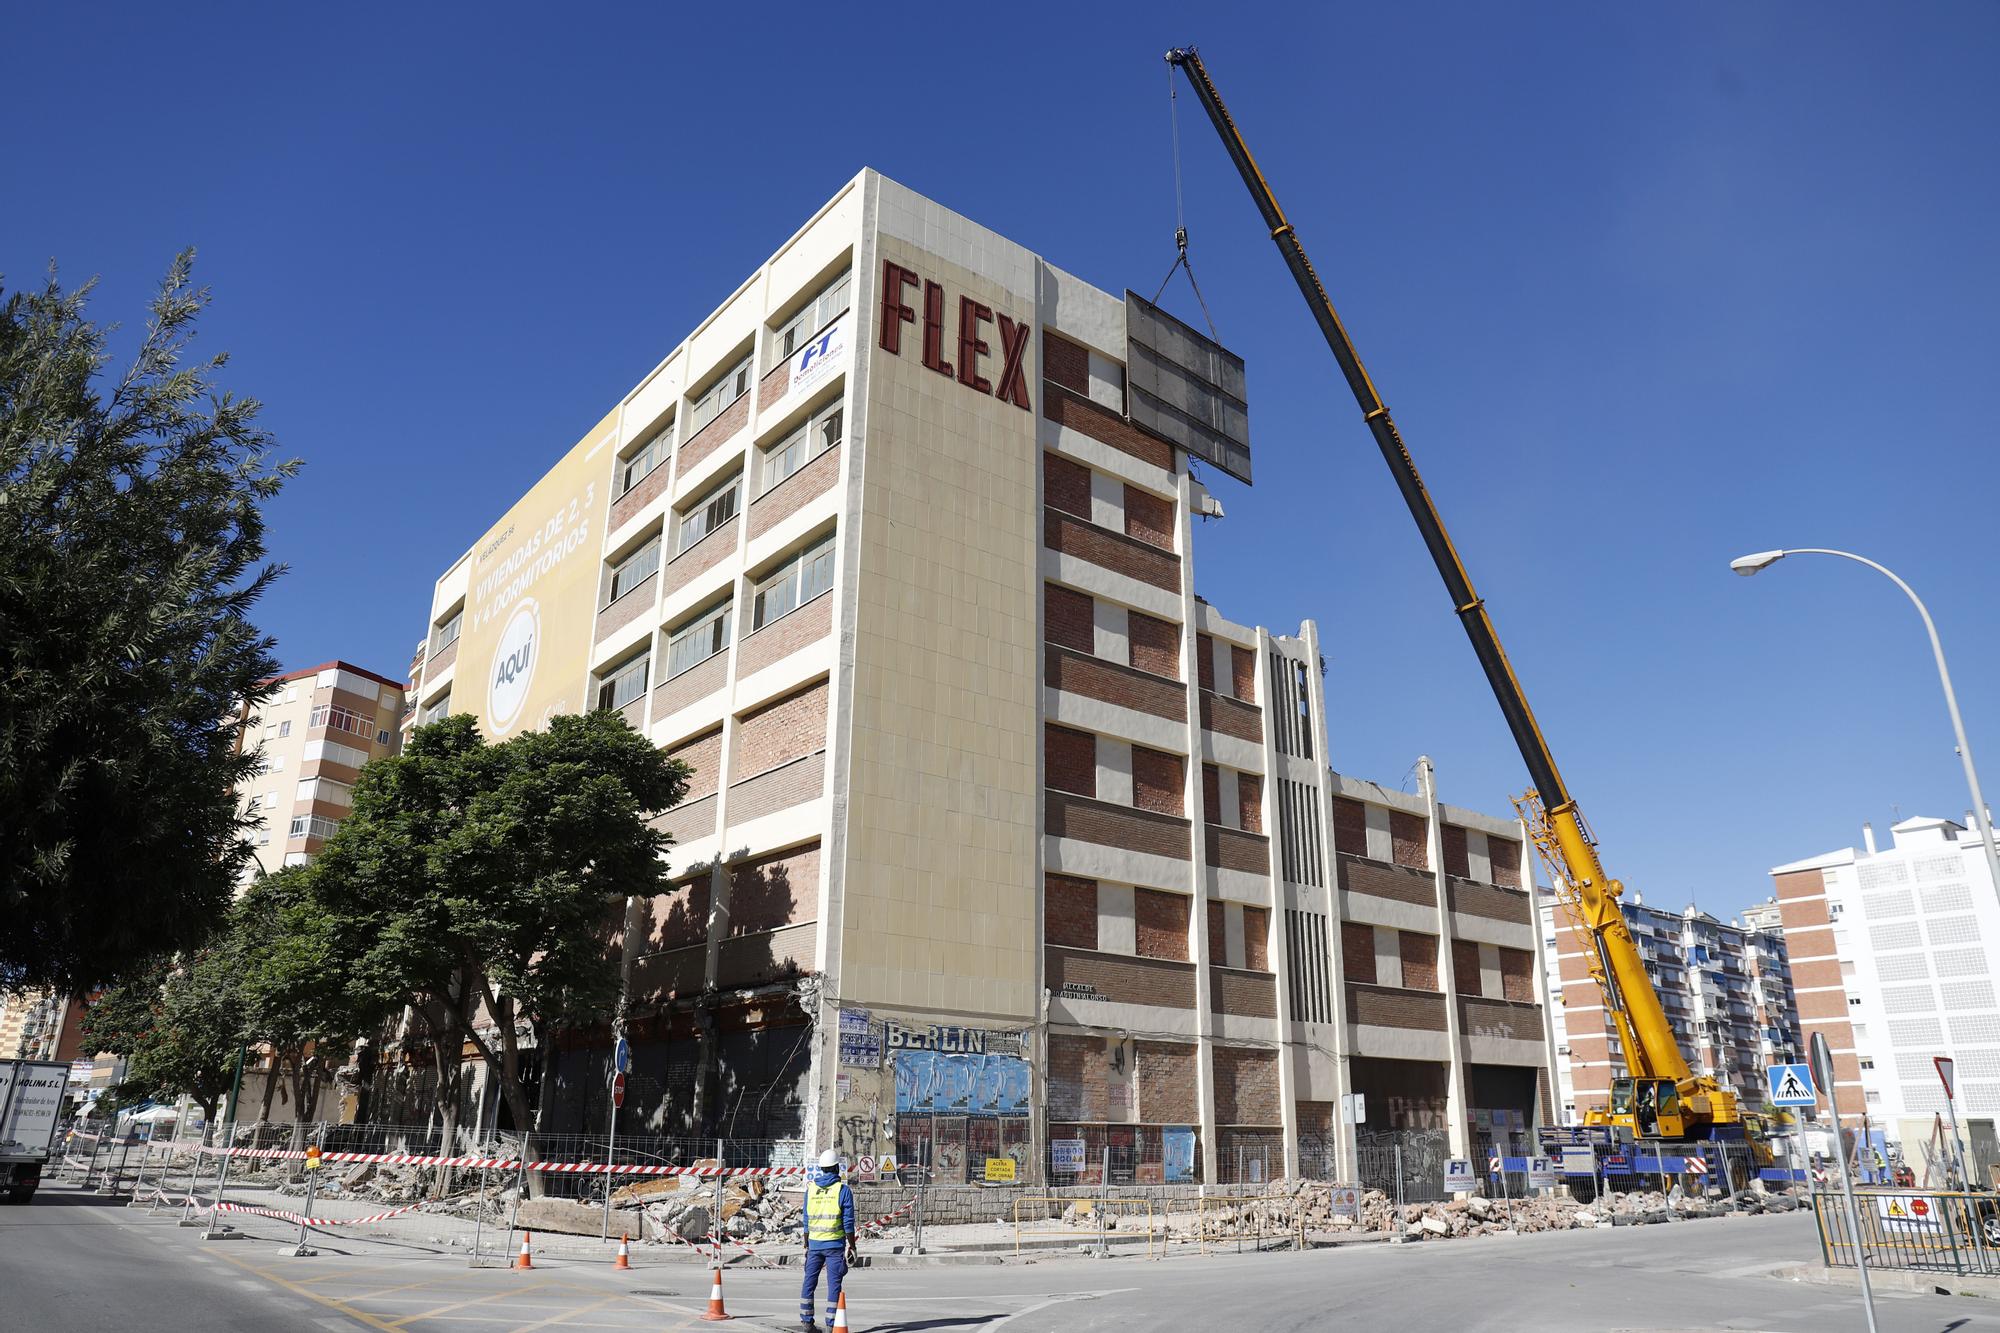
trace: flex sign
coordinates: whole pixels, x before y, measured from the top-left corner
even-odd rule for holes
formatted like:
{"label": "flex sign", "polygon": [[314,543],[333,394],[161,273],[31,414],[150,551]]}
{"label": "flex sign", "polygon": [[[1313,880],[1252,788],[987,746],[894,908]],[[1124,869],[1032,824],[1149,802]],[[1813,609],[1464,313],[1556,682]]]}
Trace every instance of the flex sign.
{"label": "flex sign", "polygon": [[[1026,384],[1026,355],[1032,327],[965,295],[958,295],[954,312],[949,309],[944,285],[922,277],[919,273],[893,260],[884,262],[881,287],[878,342],[882,350],[900,357],[903,324],[919,325],[918,307],[911,302],[921,301],[922,363],[927,367],[981,394],[988,394],[1028,411],[1032,407]],[[985,339],[988,330],[996,330],[999,341],[997,349]],[[998,372],[994,378],[985,374],[986,369]]]}

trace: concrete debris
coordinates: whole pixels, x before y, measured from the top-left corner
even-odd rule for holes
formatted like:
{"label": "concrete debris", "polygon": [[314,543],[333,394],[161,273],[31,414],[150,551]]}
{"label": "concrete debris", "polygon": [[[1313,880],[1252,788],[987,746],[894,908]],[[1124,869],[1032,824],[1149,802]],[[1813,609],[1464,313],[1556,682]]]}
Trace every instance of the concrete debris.
{"label": "concrete debris", "polygon": [[1359,1218],[1333,1215],[1331,1186],[1313,1182],[1273,1182],[1268,1196],[1252,1200],[1210,1200],[1196,1208],[1169,1213],[1169,1231],[1176,1240],[1276,1237],[1302,1229],[1307,1236],[1361,1232],[1401,1234],[1407,1239],[1433,1240],[1478,1235],[1592,1228],[1604,1225],[1640,1225],[1723,1215],[1731,1211],[1746,1213],[1790,1211],[1800,1206],[1796,1195],[1781,1191],[1746,1191],[1732,1199],[1705,1199],[1645,1190],[1617,1194],[1585,1204],[1564,1195],[1506,1199],[1476,1196],[1448,1201],[1398,1205],[1381,1190],[1362,1191]]}

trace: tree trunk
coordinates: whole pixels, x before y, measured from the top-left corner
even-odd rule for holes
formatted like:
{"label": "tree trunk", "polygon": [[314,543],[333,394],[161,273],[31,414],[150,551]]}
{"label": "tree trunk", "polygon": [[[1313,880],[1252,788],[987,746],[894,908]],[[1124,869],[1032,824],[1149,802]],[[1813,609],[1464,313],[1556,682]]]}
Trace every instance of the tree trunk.
{"label": "tree trunk", "polygon": [[215,1146],[215,1138],[218,1127],[216,1116],[222,1100],[221,1094],[212,1097],[204,1098],[199,1096],[195,1097],[196,1103],[202,1108],[204,1120],[203,1142],[205,1146]]}
{"label": "tree trunk", "polygon": [[[532,1144],[535,1121],[522,1081],[519,1042],[515,1022],[515,1009],[513,1000],[501,997],[496,1005],[501,1037],[499,1068],[501,1090],[521,1136],[521,1154],[524,1161],[537,1160]],[[528,1179],[529,1197],[538,1197],[545,1191],[539,1173],[534,1173]]]}

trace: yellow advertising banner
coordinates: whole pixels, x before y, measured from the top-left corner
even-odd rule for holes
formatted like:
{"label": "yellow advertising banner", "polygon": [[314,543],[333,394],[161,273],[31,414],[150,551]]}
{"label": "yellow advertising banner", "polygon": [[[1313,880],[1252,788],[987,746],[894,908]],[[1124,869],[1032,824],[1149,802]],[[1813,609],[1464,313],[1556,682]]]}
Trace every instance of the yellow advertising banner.
{"label": "yellow advertising banner", "polygon": [[552,716],[585,710],[588,660],[598,596],[609,471],[617,417],[615,410],[591,430],[482,537],[472,550],[452,711],[474,713],[489,739],[543,726]]}

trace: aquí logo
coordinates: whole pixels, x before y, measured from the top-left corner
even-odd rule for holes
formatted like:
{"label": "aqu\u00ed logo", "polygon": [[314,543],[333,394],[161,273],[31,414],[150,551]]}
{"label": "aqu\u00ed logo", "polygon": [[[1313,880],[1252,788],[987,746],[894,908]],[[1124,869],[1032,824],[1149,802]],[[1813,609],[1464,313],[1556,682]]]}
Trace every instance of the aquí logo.
{"label": "aqu\u00ed logo", "polygon": [[490,675],[488,709],[491,726],[497,734],[510,729],[521,714],[534,675],[539,639],[539,613],[534,599],[524,599],[508,619],[496,647]]}

